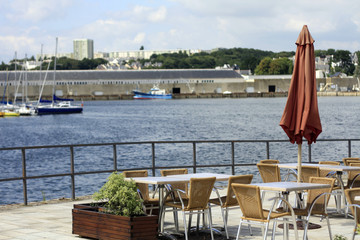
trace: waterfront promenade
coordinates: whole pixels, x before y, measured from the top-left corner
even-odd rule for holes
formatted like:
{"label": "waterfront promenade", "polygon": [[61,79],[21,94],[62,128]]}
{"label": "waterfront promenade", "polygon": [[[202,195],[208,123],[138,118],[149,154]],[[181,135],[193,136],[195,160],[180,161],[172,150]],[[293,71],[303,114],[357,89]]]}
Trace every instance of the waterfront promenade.
{"label": "waterfront promenade", "polygon": [[[48,240],[86,239],[72,234],[72,216],[71,211],[74,203],[84,203],[91,202],[91,198],[83,198],[75,201],[65,200],[55,200],[44,203],[29,204],[29,206],[14,205],[0,206],[0,240],[25,240],[50,239]],[[342,216],[331,214],[330,217],[331,228],[333,237],[340,234],[350,240],[352,235],[353,219]],[[320,222],[318,217],[313,217],[310,222],[319,224],[323,227],[319,229],[309,231],[309,239],[329,239],[327,226],[325,220]],[[240,210],[229,211],[229,227],[230,239],[235,239],[239,221]],[[261,239],[261,229],[255,226],[253,228],[254,235],[250,236],[248,229],[244,226],[240,239],[252,239],[256,240]],[[220,227],[222,223],[221,213],[219,208],[213,208],[212,212],[213,218],[213,224]],[[172,214],[166,214],[166,224],[165,229],[171,229],[173,226],[173,219]],[[189,239],[210,239],[210,236],[198,236],[194,233]],[[282,239],[282,234],[281,229],[277,229],[276,239]],[[224,231],[222,236],[216,235],[216,239],[226,239]],[[332,198],[330,201],[330,209],[334,209],[334,203]],[[293,232],[290,230],[290,239],[294,239]],[[302,238],[303,231],[299,231],[300,237]],[[225,189],[220,194],[226,194]],[[269,193],[267,197],[273,197]],[[180,218],[180,228],[182,221]]]}

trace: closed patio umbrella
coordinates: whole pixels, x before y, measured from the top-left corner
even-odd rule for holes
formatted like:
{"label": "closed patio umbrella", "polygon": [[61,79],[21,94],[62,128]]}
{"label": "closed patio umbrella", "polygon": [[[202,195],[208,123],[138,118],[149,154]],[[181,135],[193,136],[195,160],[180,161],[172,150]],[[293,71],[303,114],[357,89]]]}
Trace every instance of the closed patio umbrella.
{"label": "closed patio umbrella", "polygon": [[317,96],[317,88],[315,74],[315,70],[314,41],[306,25],[304,25],[296,42],[297,48],[295,58],[295,63],[288,95],[287,101],[280,123],[280,125],[289,137],[290,142],[298,144],[298,182],[300,182],[301,170],[301,149],[303,136],[310,144],[316,141],[318,135],[322,132],[322,128],[318,109]]}

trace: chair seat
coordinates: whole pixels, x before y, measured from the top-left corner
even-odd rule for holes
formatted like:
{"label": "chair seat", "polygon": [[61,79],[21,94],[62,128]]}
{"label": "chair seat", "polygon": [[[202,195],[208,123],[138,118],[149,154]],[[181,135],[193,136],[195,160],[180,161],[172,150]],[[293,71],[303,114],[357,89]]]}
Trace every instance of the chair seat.
{"label": "chair seat", "polygon": [[[271,212],[270,217],[270,219],[273,219],[282,217],[287,216],[291,216],[291,213],[289,212]],[[244,220],[254,221],[261,222],[267,222],[267,219],[252,218],[248,217],[240,217]],[[263,214],[264,216],[268,216],[269,214],[269,210],[263,209]]]}
{"label": "chair seat", "polygon": [[[164,204],[168,207],[173,207],[177,208],[182,209],[182,205],[181,202],[167,202]],[[188,199],[183,199],[184,207],[184,211],[189,211],[190,209],[187,208],[188,204]],[[202,210],[202,208],[196,209],[195,207],[193,210],[192,208],[191,211],[196,210]]]}
{"label": "chair seat", "polygon": [[159,203],[159,199],[157,198],[150,198],[152,199],[148,199],[144,200],[144,204],[158,205]]}

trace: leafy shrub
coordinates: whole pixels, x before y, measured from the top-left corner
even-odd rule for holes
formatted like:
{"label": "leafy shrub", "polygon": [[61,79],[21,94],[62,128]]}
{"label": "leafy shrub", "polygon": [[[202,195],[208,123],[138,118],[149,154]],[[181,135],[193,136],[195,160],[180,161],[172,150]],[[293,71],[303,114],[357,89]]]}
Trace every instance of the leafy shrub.
{"label": "leafy shrub", "polygon": [[103,185],[99,191],[93,194],[93,199],[97,201],[106,201],[105,208],[106,208],[106,212],[122,216],[134,216],[145,215],[142,206],[142,201],[139,196],[137,192],[137,187],[135,181],[126,181],[122,173],[113,172],[108,178],[107,182]]}

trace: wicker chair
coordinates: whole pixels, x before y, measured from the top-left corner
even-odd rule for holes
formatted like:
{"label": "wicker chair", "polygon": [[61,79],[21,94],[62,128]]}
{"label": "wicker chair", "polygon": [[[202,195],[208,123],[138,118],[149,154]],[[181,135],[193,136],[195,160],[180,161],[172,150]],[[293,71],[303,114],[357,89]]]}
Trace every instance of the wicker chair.
{"label": "wicker chair", "polygon": [[301,181],[306,183],[310,182],[310,178],[313,177],[318,177],[320,176],[320,172],[319,167],[311,166],[301,166]]}
{"label": "wicker chair", "polygon": [[[344,191],[344,187],[342,182],[336,174],[336,172],[335,171],[321,170],[320,171],[320,177],[332,177],[336,179],[335,182],[331,195],[333,195],[335,200],[337,211],[340,212],[341,210],[341,197],[343,197],[343,199],[345,199]],[[332,161],[320,161],[319,164],[332,165],[340,165],[340,162]],[[342,201],[344,201],[344,205],[345,204],[345,200]]]}
{"label": "wicker chair", "polygon": [[242,212],[242,217],[241,215],[236,239],[238,239],[241,232],[241,227],[244,221],[246,221],[246,224],[252,224],[261,225],[263,230],[265,226],[265,231],[262,231],[264,239],[265,240],[268,234],[269,225],[271,220],[274,220],[273,229],[273,239],[275,235],[276,223],[277,219],[291,216],[292,220],[295,230],[295,236],[297,240],[298,238],[297,228],[295,216],[291,206],[285,199],[281,199],[287,205],[291,212],[277,212],[273,211],[275,204],[277,199],[275,199],[270,210],[263,209],[262,202],[260,195],[260,189],[257,185],[241,184],[234,183],[231,185],[237,200]]}
{"label": "wicker chair", "polygon": [[[210,212],[212,206],[220,206],[222,216],[227,239],[229,239],[228,231],[227,227],[228,217],[228,211],[231,209],[238,209],[239,207],[237,200],[236,200],[234,192],[231,186],[234,183],[250,184],[253,178],[253,174],[248,174],[250,175],[245,175],[231,176],[228,181],[227,194],[226,196],[220,196],[216,190],[218,197],[209,200],[210,206]],[[224,212],[225,209],[225,214]]]}
{"label": "wicker chair", "polygon": [[354,188],[352,189],[347,189],[346,188],[345,193],[347,200],[348,204],[347,206],[351,208],[352,213],[354,217],[354,226],[352,239],[354,240],[355,239],[355,235],[357,232],[357,227],[360,223],[360,201],[355,201],[355,196],[360,196],[360,188]]}
{"label": "wicker chair", "polygon": [[345,166],[349,166],[351,162],[352,163],[355,163],[360,162],[360,158],[353,157],[349,157],[347,158],[343,158],[342,160]]}
{"label": "wicker chair", "polygon": [[[360,187],[360,171],[349,171],[348,174],[347,186],[345,187],[346,189],[351,188]],[[356,163],[355,162],[351,162],[350,164],[349,162],[349,166],[360,167],[360,162]]]}
{"label": "wicker chair", "polygon": [[[161,177],[162,176],[177,175],[184,174],[188,174],[188,169],[184,169],[186,168],[182,169],[172,169],[160,170]],[[188,183],[180,183],[176,184],[171,184],[171,187],[174,189],[179,189],[184,191],[186,193],[181,193],[182,199],[187,198],[188,187]]]}
{"label": "wicker chair", "polygon": [[262,179],[264,183],[269,182],[280,182],[281,180],[280,174],[280,170],[278,166],[276,164],[272,164],[258,163],[257,166],[260,173]]}
{"label": "wicker chair", "polygon": [[[271,182],[281,182],[280,170],[278,166],[279,165],[273,164],[258,163],[257,166],[260,173],[262,179],[264,183]],[[265,191],[262,191],[261,197],[264,201],[265,194]],[[278,196],[280,196],[279,194]]]}
{"label": "wicker chair", "polygon": [[[174,184],[168,185],[167,189],[169,190],[172,189],[179,189],[183,191],[185,192],[180,192],[182,198],[185,199],[189,197],[187,196],[188,190],[188,183],[176,183],[178,184]],[[162,176],[177,175],[184,174],[188,174],[188,169],[184,168],[182,169],[170,169],[160,170],[161,177]],[[177,233],[179,231],[178,222],[178,218],[177,211],[174,211],[174,222],[176,230]],[[170,195],[168,198],[168,200],[172,200]],[[172,197],[176,199],[176,195]],[[179,199],[176,200],[179,201]]]}
{"label": "wicker chair", "polygon": [[[319,164],[330,165],[340,165],[340,162],[332,161],[319,161]],[[330,174],[332,174],[332,172],[330,172],[327,170],[320,170],[320,175],[318,176],[322,177],[326,177]]]}
{"label": "wicker chair", "polygon": [[[193,214],[200,214],[207,213],[209,224],[210,231],[212,240],[214,239],[212,229],[212,222],[211,217],[209,211],[208,202],[215,183],[216,177],[212,177],[208,178],[190,178],[190,185],[189,189],[188,198],[184,199],[182,198],[180,193],[184,191],[177,189],[172,189],[172,191],[176,193],[180,201],[178,201],[175,198],[174,201],[167,201],[165,197],[163,204],[164,208],[162,212],[163,216],[161,217],[162,221],[161,226],[164,226],[163,222],[165,218],[165,214],[168,210],[165,209],[169,207],[173,210],[169,210],[171,211],[182,211],[184,224],[185,239],[188,240],[188,231],[191,225],[191,218]],[[189,226],[187,229],[186,215],[189,215]]]}
{"label": "wicker chair", "polygon": [[[148,209],[151,216],[153,209],[159,209],[159,199],[157,198],[151,198],[149,192],[149,188],[148,184],[144,184],[140,183],[136,185],[138,186],[138,189],[139,193],[140,191],[141,198],[142,198],[144,202],[143,203],[147,211]],[[124,177],[128,178],[139,177],[147,177],[148,175],[148,171],[146,170],[135,170],[131,171],[123,171],[123,173]]]}
{"label": "wicker chair", "polygon": [[278,164],[279,162],[279,160],[271,159],[263,159],[265,160],[260,160],[260,163],[271,164]]}
{"label": "wicker chair", "polygon": [[302,220],[306,223],[304,230],[304,240],[307,239],[307,233],[309,222],[310,216],[315,215],[319,215],[326,218],[327,222],[330,239],[332,239],[332,237],[329,219],[326,210],[330,195],[334,185],[335,179],[333,178],[311,177],[309,180],[310,183],[324,184],[328,184],[331,186],[328,188],[316,189],[312,189],[308,190],[307,200],[305,208],[293,208],[296,216],[303,216],[307,218]]}

